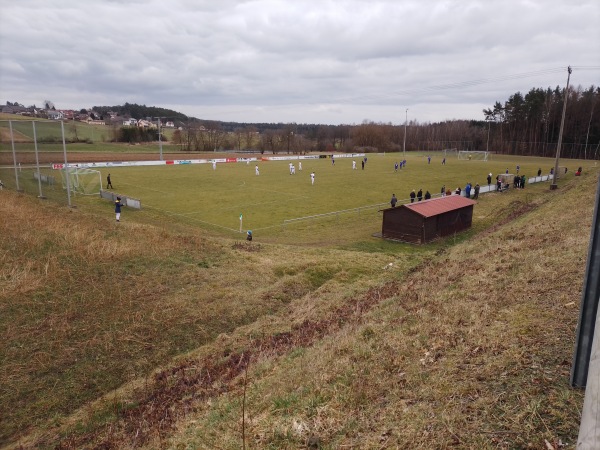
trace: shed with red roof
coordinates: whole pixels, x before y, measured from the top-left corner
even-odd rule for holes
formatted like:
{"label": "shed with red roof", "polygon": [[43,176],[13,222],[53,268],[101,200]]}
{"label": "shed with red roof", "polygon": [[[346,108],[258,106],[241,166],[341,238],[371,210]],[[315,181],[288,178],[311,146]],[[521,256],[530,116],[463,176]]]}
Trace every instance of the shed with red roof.
{"label": "shed with red roof", "polygon": [[419,202],[411,203],[383,210],[382,238],[392,239],[421,244],[470,228],[472,223],[473,209],[476,202],[459,195],[450,195]]}

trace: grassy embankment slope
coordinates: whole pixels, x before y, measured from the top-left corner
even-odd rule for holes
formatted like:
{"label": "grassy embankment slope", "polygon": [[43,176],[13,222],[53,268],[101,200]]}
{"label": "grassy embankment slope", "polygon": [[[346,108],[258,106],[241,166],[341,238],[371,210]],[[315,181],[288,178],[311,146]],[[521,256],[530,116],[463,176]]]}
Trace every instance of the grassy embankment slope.
{"label": "grassy embankment slope", "polygon": [[407,448],[424,447],[491,448],[542,447],[548,443],[575,443],[583,394],[567,387],[597,176],[591,173],[565,181],[557,192],[540,188],[482,198],[475,215],[490,226],[465,235],[471,238],[417,249],[399,244],[397,253],[286,246],[217,239],[188,228],[129,223],[116,227],[111,219],[58,208],[4,190],[0,204],[0,318],[1,358],[0,444],[69,448],[142,446],[149,447],[241,448],[243,439],[249,448],[294,448],[308,443],[320,448]]}

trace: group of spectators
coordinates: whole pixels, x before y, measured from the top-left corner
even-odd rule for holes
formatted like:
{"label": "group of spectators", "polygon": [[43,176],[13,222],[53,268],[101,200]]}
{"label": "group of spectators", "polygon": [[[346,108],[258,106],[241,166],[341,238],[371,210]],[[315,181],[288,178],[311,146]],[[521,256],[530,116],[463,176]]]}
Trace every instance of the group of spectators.
{"label": "group of spectators", "polygon": [[525,188],[526,180],[526,175],[518,176],[519,175],[515,176],[513,182],[514,188],[524,189]]}
{"label": "group of spectators", "polygon": [[413,189],[410,194],[411,203],[414,203],[416,197],[417,201],[422,201],[424,197],[425,200],[431,199],[431,195],[429,191],[425,191],[425,195],[423,198],[423,192],[421,188],[416,194],[414,189]]}
{"label": "group of spectators", "polygon": [[[464,188],[464,197],[471,199],[478,199],[480,191],[480,186],[477,182],[474,186],[469,181]],[[512,181],[515,189],[524,189],[527,181],[526,175],[519,175],[520,168],[517,164],[516,169],[517,175],[515,175]],[[409,196],[411,204],[417,201],[427,200],[431,198],[431,193],[427,190],[424,196],[421,188],[417,193],[413,188]],[[510,187],[509,178],[502,174],[496,176],[496,191],[501,192]],[[463,191],[460,186],[453,191],[446,189],[445,184],[441,189],[441,196],[457,195],[461,195]],[[491,191],[492,179],[492,173],[488,173],[487,178],[488,187]],[[397,199],[393,193],[390,203],[393,208],[397,205]],[[575,175],[580,176],[582,169],[580,166]],[[540,176],[542,171],[539,168],[537,175]],[[397,162],[394,167],[397,171],[398,164]],[[552,167],[550,171],[551,176],[554,170]],[[506,175],[510,171],[506,168]]]}

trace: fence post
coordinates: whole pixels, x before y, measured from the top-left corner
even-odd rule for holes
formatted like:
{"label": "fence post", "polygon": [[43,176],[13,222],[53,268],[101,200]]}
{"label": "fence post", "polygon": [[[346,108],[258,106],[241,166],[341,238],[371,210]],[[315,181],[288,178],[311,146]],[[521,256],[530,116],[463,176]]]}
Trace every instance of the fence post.
{"label": "fence post", "polygon": [[578,449],[592,450],[597,448],[600,441],[600,417],[599,413],[600,383],[600,337],[596,332],[597,314],[600,289],[600,180],[599,179],[593,223],[586,270],[580,315],[578,325],[575,352],[571,374],[571,385],[575,387],[585,387],[586,389],[580,424],[577,446]]}
{"label": "fence post", "polygon": [[64,163],[64,167],[66,182],[67,191],[68,207],[72,207],[71,203],[70,182],[68,169],[68,165],[66,145],[64,133],[64,123],[61,119],[62,142],[63,142]]}
{"label": "fence post", "polygon": [[17,168],[16,154],[14,142],[13,130],[12,126],[12,122],[13,121],[9,120],[9,125],[11,142],[13,158],[14,172],[15,172],[16,188],[17,192],[23,192],[19,185],[19,180]]}
{"label": "fence post", "polygon": [[39,195],[38,198],[44,199],[47,197],[43,196],[42,187],[42,182],[39,164],[38,148],[37,141],[37,136],[36,132],[35,121],[32,120],[33,135],[34,139],[34,144],[36,163],[36,168],[37,172],[38,180]]}
{"label": "fence post", "polygon": [[592,344],[597,316],[600,286],[600,177],[596,195],[596,204],[593,218],[586,270],[584,281],[580,314],[577,331],[577,336],[571,376],[571,385],[578,387],[585,387],[587,383],[589,362],[592,351]]}

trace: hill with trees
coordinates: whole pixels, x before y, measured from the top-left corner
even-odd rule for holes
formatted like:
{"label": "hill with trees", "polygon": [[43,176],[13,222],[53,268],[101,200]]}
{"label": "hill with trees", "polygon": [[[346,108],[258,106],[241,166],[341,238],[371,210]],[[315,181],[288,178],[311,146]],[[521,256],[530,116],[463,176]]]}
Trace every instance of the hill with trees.
{"label": "hill with trees", "polygon": [[151,117],[159,117],[165,120],[176,120],[184,122],[191,120],[187,115],[172,110],[159,107],[125,103],[124,105],[108,106],[93,106],[92,111],[101,116],[105,116],[110,112],[116,113],[121,116],[125,117],[129,117],[137,119],[143,119]]}

